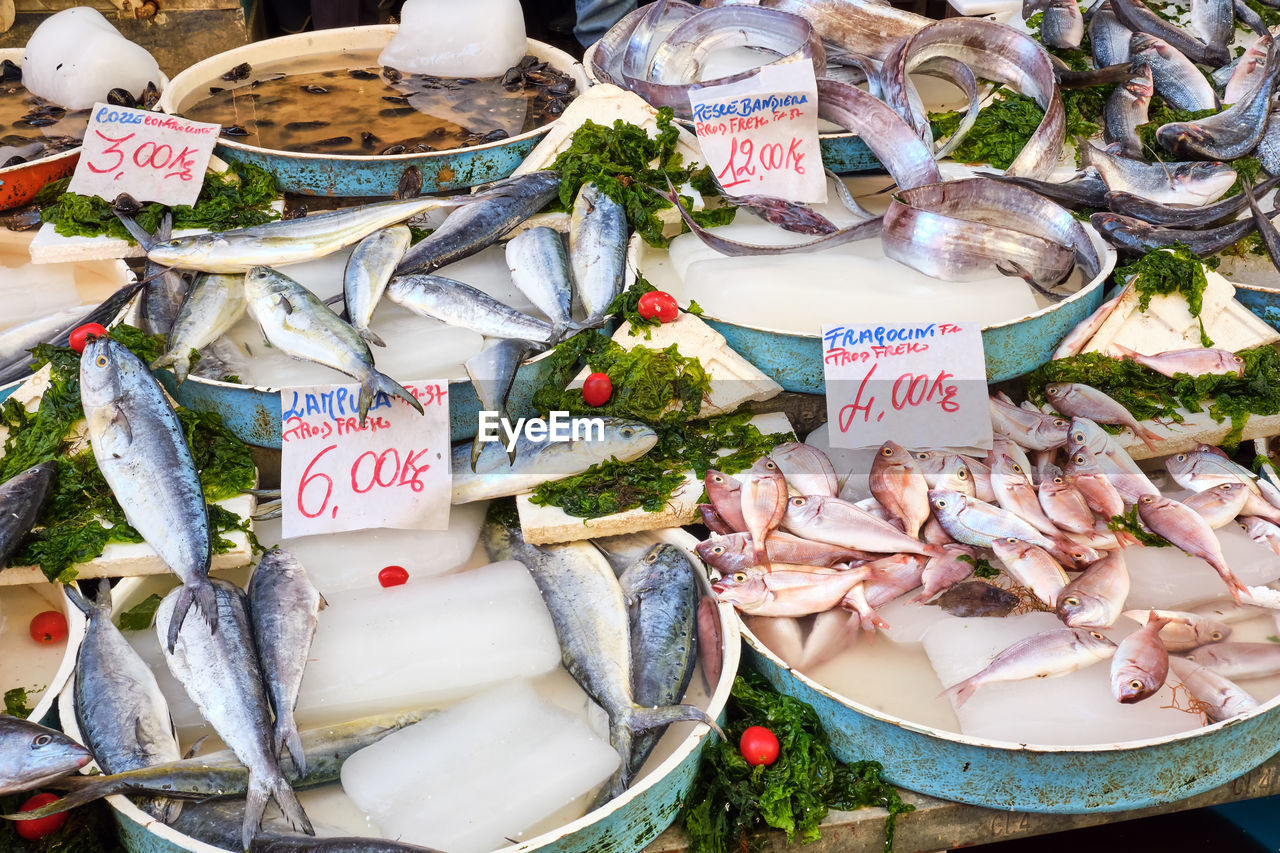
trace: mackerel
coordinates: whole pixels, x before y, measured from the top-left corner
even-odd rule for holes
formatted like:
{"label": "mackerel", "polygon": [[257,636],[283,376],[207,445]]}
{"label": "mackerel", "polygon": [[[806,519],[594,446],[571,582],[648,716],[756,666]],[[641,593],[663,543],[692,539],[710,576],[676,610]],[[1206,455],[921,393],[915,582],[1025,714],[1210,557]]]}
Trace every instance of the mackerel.
{"label": "mackerel", "polygon": [[200,274],[196,279],[172,324],[168,335],[166,351],[152,364],[153,368],[172,366],[179,385],[185,380],[191,369],[190,356],[192,350],[201,350],[227,332],[245,313],[247,306],[243,275]]}
{"label": "mackerel", "polygon": [[44,462],[23,471],[0,484],[0,569],[4,568],[30,530],[36,523],[53,484],[56,468],[54,462]]}
{"label": "mackerel", "polygon": [[71,773],[89,763],[93,758],[90,751],[60,732],[17,717],[0,714],[0,795],[23,791],[38,787]]}
{"label": "mackerel", "polygon": [[[466,361],[464,365],[480,403],[482,411],[497,411],[502,418],[508,418],[507,399],[520,368],[531,355],[545,349],[542,344],[516,338],[504,338],[494,342]],[[474,472],[484,445],[478,433],[472,444],[471,465]]]}
{"label": "mackerel", "polygon": [[346,265],[343,281],[343,294],[347,319],[366,342],[385,347],[385,342],[369,328],[372,316],[397,265],[408,249],[412,238],[409,228],[403,225],[395,225],[369,235],[357,245]]}
{"label": "mackerel", "polygon": [[523,231],[510,240],[506,246],[506,262],[514,284],[553,324],[555,338],[559,339],[575,329],[572,317],[573,284],[570,277],[568,256],[562,235],[553,228],[540,226]]}
{"label": "mackerel", "polygon": [[[139,326],[150,335],[169,335],[188,293],[187,283],[179,273],[166,269],[163,265],[148,261],[143,267],[143,279],[146,283],[142,286],[138,306]],[[154,241],[163,242],[170,241],[172,234],[172,213],[166,210],[153,237]]]}
{"label": "mackerel", "polygon": [[440,276],[427,274],[411,274],[392,277],[386,292],[389,299],[415,313],[453,325],[471,329],[489,337],[520,338],[549,345],[558,334],[550,323],[517,310],[469,285]]}
{"label": "mackerel", "polygon": [[574,204],[569,235],[569,256],[575,287],[575,295],[584,315],[583,324],[590,326],[604,317],[610,305],[623,290],[628,227],[624,209],[592,183],[588,182],[582,185]]}

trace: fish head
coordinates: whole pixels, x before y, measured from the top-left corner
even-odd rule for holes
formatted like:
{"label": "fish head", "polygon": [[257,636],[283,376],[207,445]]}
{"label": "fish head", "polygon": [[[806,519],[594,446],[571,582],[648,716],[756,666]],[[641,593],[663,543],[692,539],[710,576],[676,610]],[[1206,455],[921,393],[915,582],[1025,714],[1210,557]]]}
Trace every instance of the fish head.
{"label": "fish head", "polygon": [[1084,628],[1105,624],[1111,617],[1111,609],[1106,601],[1093,594],[1068,585],[1059,593],[1055,609],[1059,617],[1069,628]]}
{"label": "fish head", "polygon": [[1177,483],[1186,487],[1194,465],[1194,458],[1190,453],[1182,452],[1165,458],[1165,468]]}
{"label": "fish head", "polygon": [[1054,382],[1052,383],[1047,383],[1045,387],[1044,392],[1051,402],[1060,400],[1070,391],[1070,383],[1060,382]]}
{"label": "fish head", "polygon": [[976,497],[976,488],[971,470],[963,457],[957,454],[950,454],[945,457],[942,469],[937,481],[937,489],[954,491],[967,496]]}
{"label": "fish head", "polygon": [[757,568],[743,568],[723,577],[712,584],[713,591],[721,602],[729,603],[742,610],[748,612],[758,609],[768,601],[771,595],[764,579],[764,570]]}
{"label": "fish head", "polygon": [[1111,657],[1117,649],[1117,645],[1100,631],[1093,628],[1074,628],[1073,631],[1081,647],[1100,659]]}
{"label": "fish head", "polygon": [[821,496],[794,496],[788,499],[785,514],[785,523],[790,526],[810,523],[820,515],[822,502]]}
{"label": "fish head", "polygon": [[955,490],[939,489],[933,489],[928,492],[929,503],[935,515],[942,517],[953,517],[963,511],[967,505],[968,500],[967,496]]}
{"label": "fish head", "polygon": [[1125,90],[1135,98],[1141,100],[1149,100],[1154,93],[1153,74],[1150,65],[1142,64],[1138,69],[1135,76],[1123,84]]}
{"label": "fish head", "polygon": [[1219,621],[1205,618],[1194,620],[1191,626],[1195,634],[1195,638],[1199,645],[1207,645],[1224,642],[1231,636],[1232,631],[1231,627]]}
{"label": "fish head", "polygon": [[723,573],[730,573],[754,564],[748,534],[735,534],[731,536],[721,536],[698,543],[695,547],[695,551],[702,560]]}
{"label": "fish head", "polygon": [[1215,199],[1227,191],[1236,182],[1237,172],[1226,164],[1219,162],[1195,162],[1181,164],[1174,168],[1171,175],[1172,184],[1198,196],[1203,196],[1205,200]]}
{"label": "fish head", "polygon": [[202,269],[215,247],[215,240],[212,235],[203,235],[199,238],[173,239],[157,243],[147,250],[147,259],[157,265],[167,267],[178,267],[192,269]]}
{"label": "fish head", "polygon": [[892,440],[888,440],[882,444],[878,452],[877,460],[883,460],[884,463],[896,465],[907,465],[912,463],[916,460],[904,448]]}
{"label": "fish head", "polygon": [[19,718],[4,716],[0,718],[0,791],[21,790],[38,783],[70,773],[88,764],[94,758],[89,750],[60,732]]}
{"label": "fish head", "polygon": [[992,473],[1004,476],[1015,476],[1024,480],[1029,480],[1029,475],[1017,461],[1007,454],[1001,453],[994,461],[992,468]]}
{"label": "fish head", "polygon": [[1116,668],[1112,675],[1112,691],[1117,701],[1123,704],[1131,704],[1144,700],[1158,691],[1165,681],[1155,673],[1150,672],[1135,662],[1131,662]]}
{"label": "fish head", "polygon": [[1073,417],[1070,422],[1068,436],[1068,449],[1073,452],[1083,448],[1095,453],[1104,452],[1108,443],[1109,436],[1100,426],[1090,419],[1079,417]]}
{"label": "fish head", "polygon": [[738,495],[741,490],[741,482],[735,478],[714,469],[708,469],[704,477],[704,485],[713,506],[718,507],[727,502],[733,502],[739,500]]}
{"label": "fish head", "polygon": [[603,462],[615,457],[622,462],[634,461],[649,451],[657,442],[657,434],[653,428],[641,422],[615,418],[604,418],[604,440],[588,442],[598,450],[599,461]]}
{"label": "fish head", "polygon": [[786,493],[786,481],[778,465],[768,454],[755,461],[750,471],[751,476],[756,479],[771,479],[777,482],[782,492]]}
{"label": "fish head", "polygon": [[108,406],[125,398],[128,374],[147,369],[128,349],[107,337],[99,337],[87,342],[80,361],[81,399],[86,409]]}

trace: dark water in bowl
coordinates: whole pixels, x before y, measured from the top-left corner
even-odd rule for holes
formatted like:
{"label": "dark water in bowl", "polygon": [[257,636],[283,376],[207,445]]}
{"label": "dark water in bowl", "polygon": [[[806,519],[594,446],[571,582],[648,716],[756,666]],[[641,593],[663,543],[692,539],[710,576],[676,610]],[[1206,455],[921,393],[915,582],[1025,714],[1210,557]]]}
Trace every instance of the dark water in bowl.
{"label": "dark water in bowl", "polygon": [[69,112],[32,94],[17,80],[0,81],[0,168],[14,165],[71,149],[79,145],[88,121],[89,111]]}

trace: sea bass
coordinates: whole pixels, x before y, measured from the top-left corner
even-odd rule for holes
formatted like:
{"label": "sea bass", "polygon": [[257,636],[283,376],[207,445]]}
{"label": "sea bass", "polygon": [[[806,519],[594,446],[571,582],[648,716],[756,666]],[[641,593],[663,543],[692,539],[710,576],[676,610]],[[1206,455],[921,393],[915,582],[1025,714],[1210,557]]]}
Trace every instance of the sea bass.
{"label": "sea bass", "polygon": [[171,652],[190,605],[197,604],[210,628],[218,623],[218,606],[208,577],[212,544],[203,489],[183,429],[165,393],[146,365],[126,348],[105,336],[88,343],[80,360],[81,399],[89,436],[97,464],[130,525],[139,533],[183,584],[177,595],[170,635],[161,640]]}

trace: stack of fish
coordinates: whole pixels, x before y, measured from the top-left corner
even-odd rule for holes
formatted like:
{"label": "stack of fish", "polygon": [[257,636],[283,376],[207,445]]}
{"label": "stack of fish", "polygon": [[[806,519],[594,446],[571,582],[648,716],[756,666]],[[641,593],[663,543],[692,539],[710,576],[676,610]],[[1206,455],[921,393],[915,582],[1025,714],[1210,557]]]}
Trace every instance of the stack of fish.
{"label": "stack of fish", "polygon": [[[1231,630],[1194,613],[1131,611],[1125,614],[1145,625],[1117,645],[1103,634],[1124,612],[1130,584],[1122,548],[1136,544],[1133,535],[1111,529],[1113,520],[1135,508],[1144,533],[1154,534],[1213,568],[1236,600],[1275,608],[1280,595],[1268,587],[1245,587],[1229,568],[1214,530],[1236,521],[1257,541],[1280,553],[1280,491],[1209,446],[1165,459],[1173,480],[1194,494],[1180,502],[1164,496],[1100,423],[1127,426],[1145,441],[1155,440],[1121,405],[1090,386],[1057,382],[1046,389],[1054,414],[996,396],[989,401],[996,443],[985,459],[936,451],[910,452],[891,441],[880,447],[867,479],[871,498],[855,503],[839,499],[833,466],[819,449],[795,444],[781,447],[737,479],[709,470],[705,481],[710,504],[702,507],[704,524],[716,535],[698,546],[698,553],[722,574],[714,590],[746,614],[771,617],[760,630],[803,649],[800,668],[809,669],[841,652],[861,629],[888,628],[876,609],[910,593],[912,602],[937,604],[955,617],[1006,615],[1018,606],[1055,611],[1065,627],[1026,638],[1001,652],[983,670],[948,689],[957,707],[983,683],[1067,674],[1103,659],[1112,659],[1112,693],[1122,704],[1145,700],[1163,686],[1170,667],[1168,651],[1184,652],[1224,640]],[[1214,720],[1229,717],[1256,704],[1244,691],[1182,664],[1184,681]],[[979,558],[993,558],[1020,593],[969,579]],[[808,639],[802,643],[796,618],[816,614]],[[1191,657],[1222,677],[1212,652]]]}

